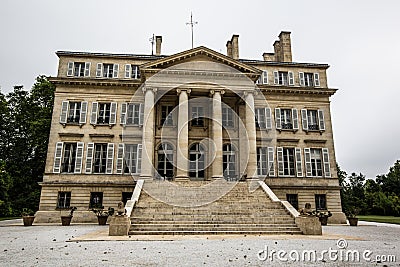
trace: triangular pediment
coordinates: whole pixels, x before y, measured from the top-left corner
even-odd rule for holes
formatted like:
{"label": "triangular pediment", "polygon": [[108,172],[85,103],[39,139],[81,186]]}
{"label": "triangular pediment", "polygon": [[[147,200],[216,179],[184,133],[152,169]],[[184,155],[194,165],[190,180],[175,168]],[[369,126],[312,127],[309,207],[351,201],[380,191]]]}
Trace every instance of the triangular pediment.
{"label": "triangular pediment", "polygon": [[261,70],[246,64],[227,56],[206,47],[202,46],[188,50],[172,55],[150,62],[144,64],[140,66],[141,71],[143,74],[148,73],[154,73],[164,69],[166,69],[175,65],[192,61],[208,61],[223,64],[235,69],[240,72],[244,74],[254,81],[260,76]]}

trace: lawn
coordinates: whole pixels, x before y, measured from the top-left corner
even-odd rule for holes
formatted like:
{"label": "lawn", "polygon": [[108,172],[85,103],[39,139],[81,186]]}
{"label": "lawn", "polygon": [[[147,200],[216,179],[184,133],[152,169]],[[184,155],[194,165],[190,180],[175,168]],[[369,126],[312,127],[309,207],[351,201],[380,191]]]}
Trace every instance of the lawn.
{"label": "lawn", "polygon": [[389,216],[371,215],[358,215],[359,220],[374,222],[390,223],[395,224],[400,224],[400,217]]}
{"label": "lawn", "polygon": [[0,221],[7,220],[18,219],[22,217],[0,217]]}

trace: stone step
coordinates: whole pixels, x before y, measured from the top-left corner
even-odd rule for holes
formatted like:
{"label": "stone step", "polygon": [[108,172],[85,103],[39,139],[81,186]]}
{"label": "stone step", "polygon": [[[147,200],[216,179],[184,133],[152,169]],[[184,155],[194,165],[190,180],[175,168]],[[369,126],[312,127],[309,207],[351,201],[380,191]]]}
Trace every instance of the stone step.
{"label": "stone step", "polygon": [[256,230],[252,231],[242,230],[229,230],[225,231],[211,230],[200,231],[194,230],[170,231],[149,230],[145,231],[129,231],[129,235],[225,235],[230,235],[228,234],[237,235],[249,235],[247,234],[256,235],[300,235],[303,233],[299,230],[282,230],[264,231]]}
{"label": "stone step", "polygon": [[268,216],[260,217],[250,217],[228,216],[190,216],[184,215],[186,216],[180,215],[182,216],[147,216],[131,217],[131,222],[136,224],[137,223],[143,223],[155,221],[166,221],[175,222],[190,221],[194,222],[199,221],[218,222],[235,223],[269,223],[278,224],[285,223],[283,224],[290,223],[294,223],[294,219],[290,216],[284,217],[273,216],[267,217]]}

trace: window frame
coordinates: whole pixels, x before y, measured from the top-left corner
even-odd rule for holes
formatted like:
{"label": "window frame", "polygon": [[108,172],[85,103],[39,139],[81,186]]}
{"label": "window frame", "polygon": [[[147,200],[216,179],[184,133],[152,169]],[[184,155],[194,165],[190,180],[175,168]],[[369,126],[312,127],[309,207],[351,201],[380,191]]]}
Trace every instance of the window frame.
{"label": "window frame", "polygon": [[[327,198],[326,194],[315,194],[315,209],[318,211],[322,210],[323,211],[327,210]],[[321,204],[323,204],[322,206],[321,208]]]}
{"label": "window frame", "polygon": [[[57,205],[56,208],[59,209],[69,209],[71,206],[71,191],[58,191],[57,201]],[[62,199],[63,205],[60,205],[61,201]]]}
{"label": "window frame", "polygon": [[[90,192],[90,198],[89,205],[89,209],[94,208],[103,208],[104,193],[99,191],[92,191],[94,192]],[[95,200],[96,197],[96,202]]]}

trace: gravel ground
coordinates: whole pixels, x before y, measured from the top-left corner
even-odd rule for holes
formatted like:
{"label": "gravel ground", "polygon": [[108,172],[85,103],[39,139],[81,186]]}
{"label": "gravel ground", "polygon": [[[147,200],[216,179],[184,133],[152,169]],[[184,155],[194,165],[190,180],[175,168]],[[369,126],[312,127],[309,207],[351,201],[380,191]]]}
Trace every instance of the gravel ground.
{"label": "gravel ground", "polygon": [[[30,227],[23,227],[21,220],[0,221],[0,266],[177,266],[305,266],[400,266],[400,226],[360,222],[359,227],[341,226],[327,226],[323,228],[324,236],[170,236],[138,236],[115,238],[107,236],[108,227],[95,225],[73,225],[66,227],[59,225],[38,225]],[[337,254],[351,250],[359,251],[361,259],[358,263],[342,260],[330,260],[328,254],[324,255],[324,261],[311,262],[291,260],[297,255],[291,250],[296,250],[301,256],[302,250],[316,250],[319,258],[322,250],[338,250],[337,240],[341,238],[347,241],[347,249],[343,249]],[[283,250],[288,253],[283,256],[288,262],[280,261],[276,256],[271,260],[259,260],[266,255],[259,251],[265,251],[266,247],[270,256],[272,250]],[[376,255],[395,255],[397,262],[375,261]],[[373,253],[369,256],[372,261],[368,263],[362,259],[362,254],[365,250],[369,250]]]}

